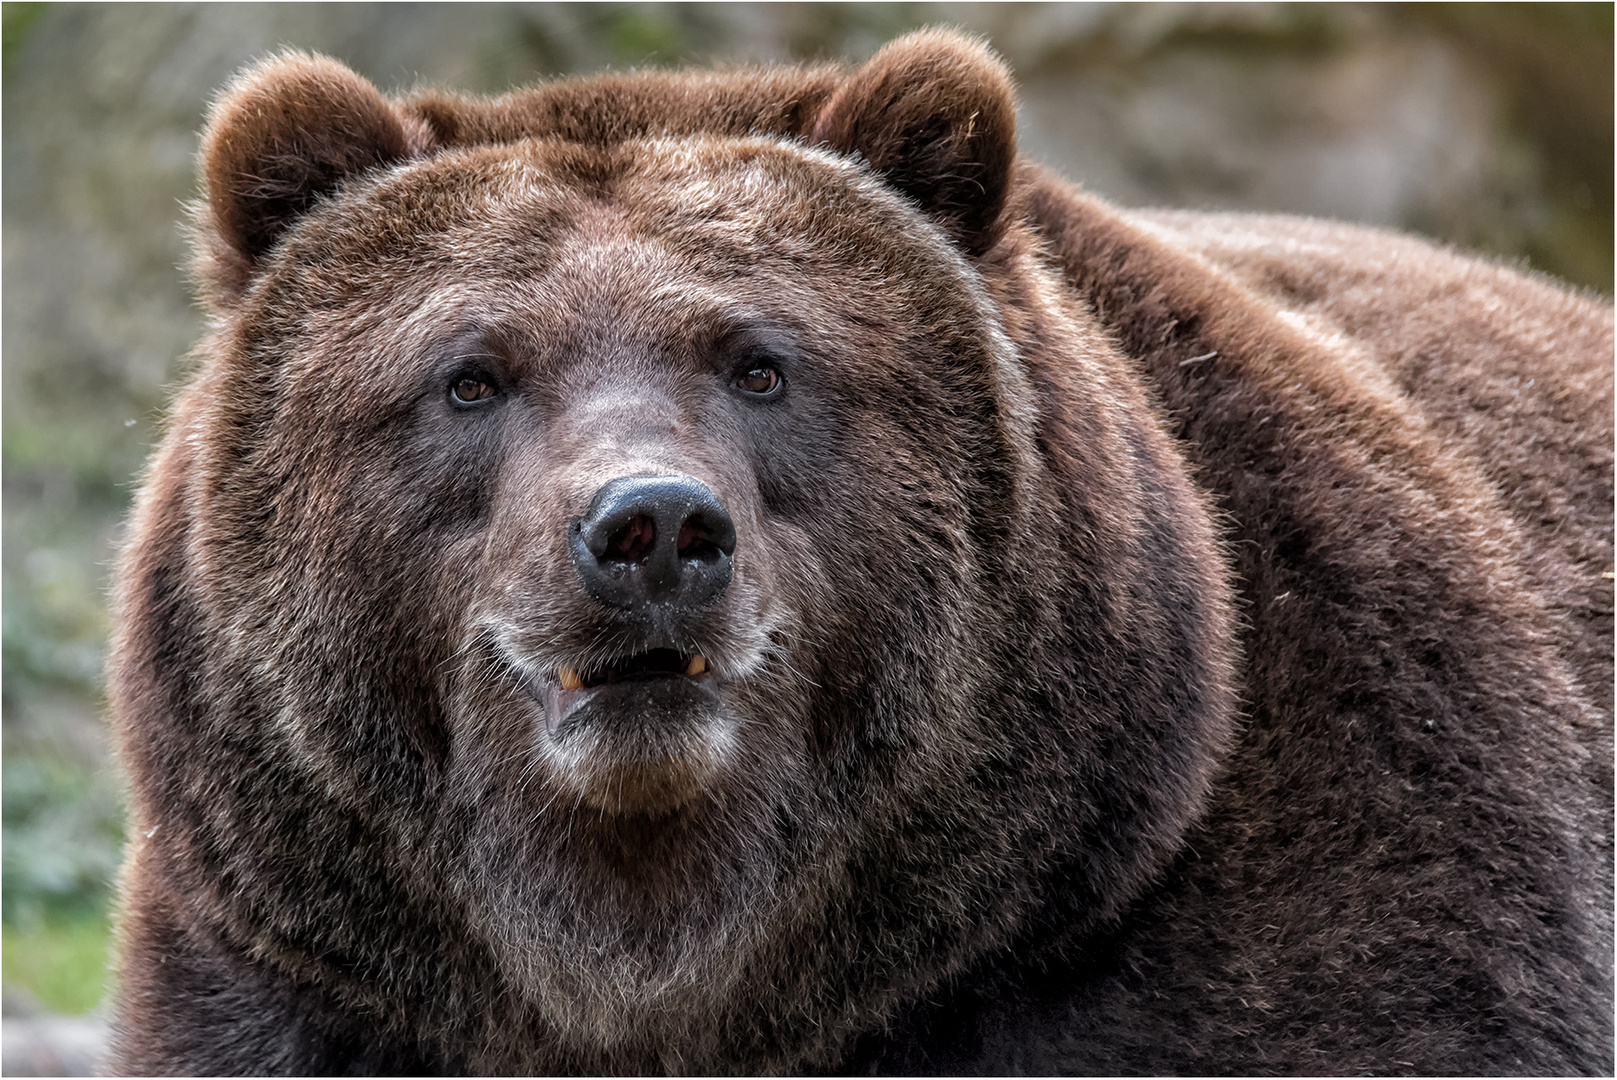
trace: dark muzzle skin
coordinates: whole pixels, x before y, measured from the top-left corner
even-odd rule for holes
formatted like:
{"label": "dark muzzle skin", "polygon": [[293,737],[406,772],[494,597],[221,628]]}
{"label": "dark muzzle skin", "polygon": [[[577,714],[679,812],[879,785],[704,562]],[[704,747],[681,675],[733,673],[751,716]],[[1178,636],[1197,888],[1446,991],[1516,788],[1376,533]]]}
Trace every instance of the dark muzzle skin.
{"label": "dark muzzle skin", "polygon": [[730,584],[737,535],[730,514],[709,487],[689,475],[619,477],[599,488],[585,514],[568,522],[568,548],[573,566],[584,591],[601,604],[660,623],[656,615],[681,617],[709,608]]}

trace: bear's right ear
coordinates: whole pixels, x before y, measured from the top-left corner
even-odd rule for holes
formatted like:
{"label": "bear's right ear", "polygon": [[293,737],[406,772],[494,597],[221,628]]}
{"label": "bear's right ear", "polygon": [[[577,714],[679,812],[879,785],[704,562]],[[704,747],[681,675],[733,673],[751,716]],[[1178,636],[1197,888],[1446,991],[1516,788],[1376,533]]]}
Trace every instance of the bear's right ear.
{"label": "bear's right ear", "polygon": [[982,255],[999,239],[1016,153],[1014,93],[1009,71],[983,42],[956,32],[934,29],[915,32],[887,44],[835,90],[815,121],[809,141],[862,156],[871,167],[943,225],[970,256]]}
{"label": "bear's right ear", "polygon": [[410,158],[412,144],[398,114],[372,84],[336,60],[289,51],[243,72],[212,106],[202,141],[200,167],[207,200],[201,220],[206,232],[202,273],[218,299],[238,295],[283,232],[321,197],[352,176]]}

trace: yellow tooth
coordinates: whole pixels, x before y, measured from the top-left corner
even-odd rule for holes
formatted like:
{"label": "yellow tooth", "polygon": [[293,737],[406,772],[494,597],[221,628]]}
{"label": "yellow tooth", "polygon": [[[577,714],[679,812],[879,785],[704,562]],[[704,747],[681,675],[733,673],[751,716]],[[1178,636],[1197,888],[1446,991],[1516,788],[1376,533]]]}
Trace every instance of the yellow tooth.
{"label": "yellow tooth", "polygon": [[687,666],[685,673],[688,676],[696,676],[701,674],[706,670],[707,666],[705,658],[699,654],[693,655]]}
{"label": "yellow tooth", "polygon": [[580,690],[583,686],[582,680],[576,670],[568,666],[562,666],[559,672],[559,681],[562,688],[569,691]]}

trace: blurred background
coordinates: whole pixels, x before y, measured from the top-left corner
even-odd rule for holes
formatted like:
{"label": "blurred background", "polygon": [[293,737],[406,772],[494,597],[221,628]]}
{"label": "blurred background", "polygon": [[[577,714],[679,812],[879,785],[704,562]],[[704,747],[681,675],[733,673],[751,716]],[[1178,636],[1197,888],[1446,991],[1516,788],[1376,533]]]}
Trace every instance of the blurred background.
{"label": "blurred background", "polygon": [[1123,204],[1257,209],[1327,216],[1413,230],[1610,294],[1613,280],[1613,7],[1608,4],[531,4],[4,4],[0,29],[3,155],[3,834],[4,1071],[87,1071],[102,1036],[110,903],[122,844],[121,785],[102,719],[108,566],[140,471],[202,323],[186,284],[182,205],[193,196],[197,131],[212,93],[240,67],[285,45],[329,53],[389,90],[434,84],[482,92],[598,68],[867,57],[886,39],[917,26],[947,22],[987,36],[1018,74],[1022,148],[1092,190]]}

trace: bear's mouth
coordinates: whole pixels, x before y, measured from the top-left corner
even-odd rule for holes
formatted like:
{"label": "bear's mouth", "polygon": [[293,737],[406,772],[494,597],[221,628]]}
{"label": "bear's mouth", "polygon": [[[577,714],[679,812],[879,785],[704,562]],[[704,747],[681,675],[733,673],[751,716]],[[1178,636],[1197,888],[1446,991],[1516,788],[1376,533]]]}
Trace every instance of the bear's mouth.
{"label": "bear's mouth", "polygon": [[557,671],[556,680],[563,691],[579,691],[631,680],[670,677],[698,678],[711,676],[706,658],[699,653],[683,654],[673,649],[659,648],[631,656],[612,665],[581,669],[563,664]]}
{"label": "bear's mouth", "polygon": [[719,681],[703,653],[684,653],[672,648],[656,648],[617,659],[611,663],[587,667],[560,666],[543,679],[536,696],[544,706],[547,726],[553,737],[580,724],[599,727],[609,716],[628,720],[634,716],[655,714],[666,718],[710,707],[718,692]]}

